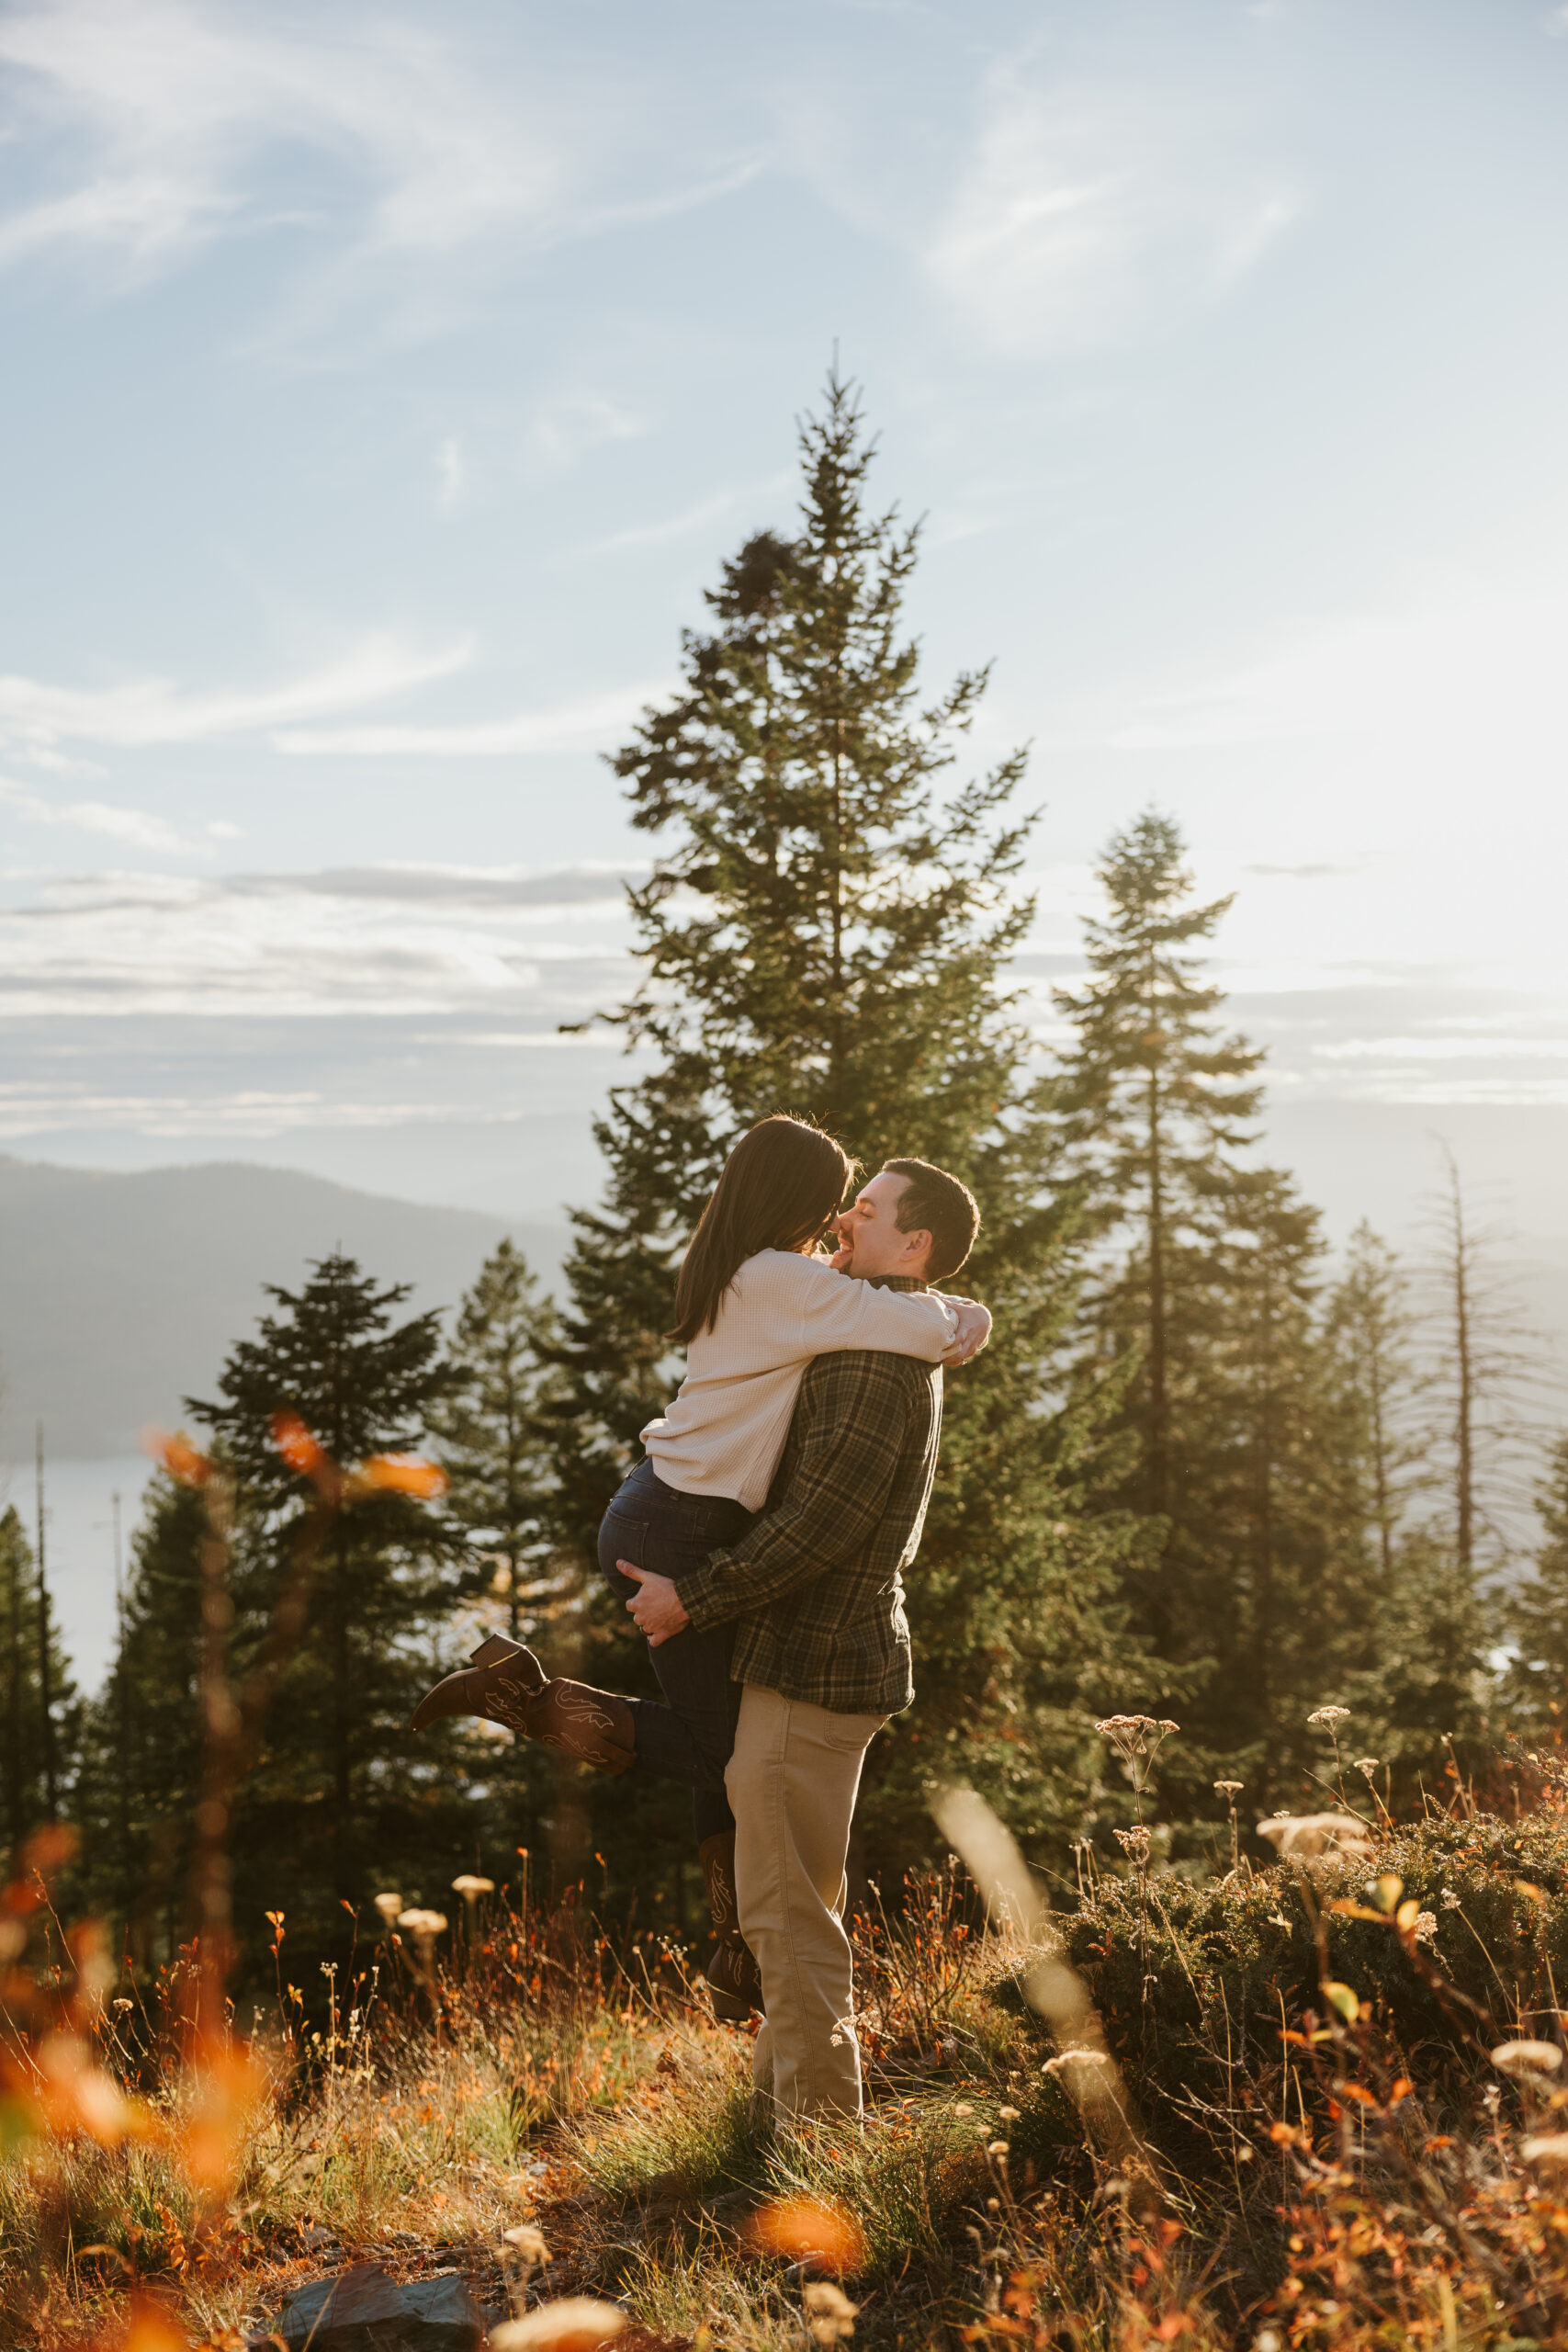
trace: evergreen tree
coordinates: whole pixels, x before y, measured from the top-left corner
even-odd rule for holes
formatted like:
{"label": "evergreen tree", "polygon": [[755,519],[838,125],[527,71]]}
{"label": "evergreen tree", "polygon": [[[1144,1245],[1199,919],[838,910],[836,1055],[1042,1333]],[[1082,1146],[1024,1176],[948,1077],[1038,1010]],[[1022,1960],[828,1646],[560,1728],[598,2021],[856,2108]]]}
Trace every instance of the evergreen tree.
{"label": "evergreen tree", "polygon": [[15,1505],[0,1514],[0,1663],[5,1702],[4,1733],[0,1736],[0,1834],[9,1863],[14,1865],[32,1830],[65,1811],[74,1778],[82,1715],[66,1657],[46,1609],[35,1555]]}
{"label": "evergreen tree", "polygon": [[1166,1674],[1145,1690],[1144,1707],[1178,1715],[1183,1735],[1161,1752],[1166,1801],[1176,1815],[1211,1813],[1210,1780],[1222,1774],[1245,1780],[1251,1802],[1300,1793],[1315,1748],[1304,1719],[1334,1692],[1323,1686],[1357,1657],[1354,1635],[1371,1608],[1357,1528],[1337,1507],[1336,1407],[1317,1322],[1319,1221],[1282,1173],[1249,1163],[1261,1101],[1259,1050],[1223,1027],[1223,991],[1202,978],[1200,957],[1231,901],[1198,902],[1176,824],[1151,810],[1112,838],[1100,869],[1109,911],[1086,926],[1089,977],[1055,999],[1076,1030],[1055,1100],[1065,1158],[1087,1185],[1096,1266],[1085,1297],[1085,1347],[1091,1362],[1134,1351],[1138,1365],[1126,1388],[1124,1469],[1111,1497],[1158,1523],[1157,1557],[1129,1582],[1133,1623]]}
{"label": "evergreen tree", "polygon": [[525,1638],[529,1585],[552,1549],[548,1517],[556,1487],[546,1408],[557,1381],[541,1352],[554,1345],[557,1320],[551,1301],[542,1295],[522,1253],[508,1237],[502,1240],[462,1300],[448,1352],[452,1393],[431,1408],[431,1424],[449,1481],[447,1514],[480,1553],[491,1573],[491,1596],[503,1602],[511,1638]]}
{"label": "evergreen tree", "polygon": [[202,1493],[160,1474],[152,1481],[134,1535],[116,1658],[88,1716],[79,1810],[85,1839],[84,1869],[96,1907],[118,1922],[122,1942],[143,1970],[172,1959],[191,1930],[188,1881],[193,1818],[200,1792],[202,1737],[197,1687],[201,1597],[200,1548],[207,1528]]}
{"label": "evergreen tree", "polygon": [[1235,1155],[1250,1143],[1262,1093],[1255,1076],[1263,1056],[1239,1036],[1220,1035],[1213,1021],[1224,991],[1200,979],[1197,950],[1211,940],[1232,899],[1194,905],[1182,840],[1174,821],[1151,809],[1112,839],[1098,874],[1110,903],[1109,917],[1084,925],[1090,977],[1081,990],[1057,989],[1055,1002],[1077,1033],[1065,1066],[1059,1109],[1068,1153],[1090,1179],[1105,1271],[1089,1304],[1100,1325],[1137,1342],[1142,1359],[1128,1396],[1128,1418],[1138,1438],[1127,1498],[1146,1512],[1170,1519],[1181,1509],[1175,1418],[1200,1373],[1203,1346],[1217,1332],[1214,1248],[1234,1227],[1247,1184]]}
{"label": "evergreen tree", "polygon": [[1325,1338],[1333,1392],[1340,1415],[1340,1442],[1336,1452],[1343,1471],[1342,1514],[1348,1524],[1360,1524],[1371,1541],[1380,1579],[1386,1586],[1395,1574],[1398,1540],[1424,1480],[1425,1448],[1417,1420],[1424,1385],[1416,1363],[1414,1316],[1405,1270],[1389,1245],[1363,1219],[1351,1238],[1344,1272],[1331,1295],[1325,1317]]}
{"label": "evergreen tree", "polygon": [[1501,1693],[1511,1726],[1528,1736],[1562,1730],[1568,1711],[1568,1435],[1560,1435],[1552,1445],[1537,1498],[1544,1538],[1535,1553],[1531,1573],[1516,1587],[1506,1604],[1506,1623],[1513,1646]]}
{"label": "evergreen tree", "polygon": [[[1071,1822],[1093,1775],[1084,1686],[1102,1709],[1117,1690],[1107,1593],[1137,1532],[1127,1520],[1086,1515],[1080,1490],[1099,1448],[1104,1376],[1043,1403],[1054,1389],[1073,1283],[1070,1197],[1054,1190],[1049,1134],[1024,1081],[1029,1039],[1001,972],[1032,914],[1014,887],[1029,821],[1009,814],[1022,754],[947,792],[944,782],[987,682],[982,671],[924,696],[901,616],[919,537],[865,500],[872,452],[852,392],[837,379],[800,435],[805,492],[795,537],[754,537],[708,598],[713,627],[684,640],[684,684],[616,759],[637,824],[661,838],[651,878],[631,896],[648,980],[618,1017],[630,1043],[659,1053],[651,1074],[616,1091],[596,1134],[611,1171],[604,1209],[577,1216],[561,1362],[570,1385],[561,1418],[562,1525],[585,1564],[599,1512],[632,1457],[636,1430],[665,1404],[680,1373],[667,1344],[675,1261],[731,1144],[761,1114],[785,1108],[816,1116],[872,1168],[896,1153],[931,1158],[972,1183],[987,1218],[984,1244],[966,1276],[998,1316],[992,1349],[949,1386],[943,1461],[913,1587],[920,1661],[919,1706],[874,1753],[866,1818],[888,1871],[929,1843],[923,1792],[934,1741],[1030,1832]],[[599,1835],[686,1837],[656,1792],[642,1790],[635,1823],[619,1791]],[[604,1679],[633,1668],[625,1643],[601,1653]]]}
{"label": "evergreen tree", "polygon": [[[502,1239],[461,1302],[447,1356],[453,1391],[432,1408],[431,1424],[448,1479],[447,1515],[465,1535],[483,1631],[505,1630],[513,1639],[531,1641],[543,1622],[559,1617],[566,1584],[554,1560],[558,1494],[549,1410],[560,1389],[560,1376],[547,1358],[558,1340],[557,1314],[511,1238]],[[527,1741],[513,1741],[486,1724],[463,1725],[473,1775],[482,1784],[484,1833],[490,1850],[508,1859],[551,1821],[562,1792],[560,1773],[551,1758]]]}
{"label": "evergreen tree", "polygon": [[1493,1752],[1488,1732],[1494,1684],[1486,1655],[1495,1637],[1491,1606],[1438,1531],[1415,1525],[1399,1539],[1393,1580],[1379,1590],[1360,1668],[1341,1677],[1335,1696],[1351,1708],[1351,1722],[1341,1734],[1341,1754],[1365,1753],[1388,1772],[1395,1809],[1421,1804],[1423,1793],[1440,1790],[1456,1768],[1471,1774],[1486,1770]]}
{"label": "evergreen tree", "polygon": [[1215,1251],[1215,1286],[1224,1327],[1206,1367],[1200,1367],[1178,1422],[1182,1501],[1166,1556],[1166,1577],[1180,1591],[1182,1656],[1212,1645],[1218,1668],[1190,1709],[1188,1745],[1242,1766],[1256,1802],[1289,1792],[1281,1783],[1309,1747],[1305,1715],[1324,1701],[1343,1621],[1346,1579],[1337,1574],[1325,1479],[1325,1419],[1314,1319],[1317,1261],[1322,1251],[1317,1213],[1299,1203],[1288,1180],[1268,1170],[1235,1187],[1235,1229]]}
{"label": "evergreen tree", "polygon": [[407,1285],[380,1285],[337,1253],[318,1262],[299,1293],[266,1286],[278,1311],[261,1319],[256,1337],[235,1345],[219,1379],[220,1401],[188,1406],[214,1431],[237,1478],[243,1518],[231,1580],[236,1616],[230,1670],[243,1685],[301,1584],[310,1604],[265,1719],[264,1742],[235,1813],[236,1921],[243,1935],[269,1906],[289,1905],[291,1936],[303,1929],[308,1949],[327,1950],[338,1940],[340,1905],[361,1905],[378,1885],[446,1887],[454,1851],[466,1858],[472,1828],[454,1738],[412,1742],[407,1721],[434,1667],[435,1627],[467,1590],[460,1532],[427,1503],[394,1487],[348,1479],[326,1499],[275,1442],[275,1417],[296,1414],[339,1470],[415,1448],[451,1385],[434,1311],[396,1323]]}

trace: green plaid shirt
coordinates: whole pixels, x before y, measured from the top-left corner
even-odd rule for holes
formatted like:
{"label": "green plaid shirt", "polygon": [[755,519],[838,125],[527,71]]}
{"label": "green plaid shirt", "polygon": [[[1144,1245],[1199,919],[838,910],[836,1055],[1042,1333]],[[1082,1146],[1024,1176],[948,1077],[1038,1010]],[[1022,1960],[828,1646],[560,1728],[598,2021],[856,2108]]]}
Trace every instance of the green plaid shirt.
{"label": "green plaid shirt", "polygon": [[[701,1568],[679,1580],[680,1597],[694,1625],[703,1630],[739,1618],[731,1676],[842,1713],[893,1713],[912,1702],[913,1688],[902,1575],[917,1553],[937,1464],[942,1396],[942,1366],[886,1352],[847,1351],[817,1357],[805,1374],[786,1447],[764,1512],[737,1545],[713,1554]],[[924,1283],[890,1279],[884,1286],[918,1291]]]}

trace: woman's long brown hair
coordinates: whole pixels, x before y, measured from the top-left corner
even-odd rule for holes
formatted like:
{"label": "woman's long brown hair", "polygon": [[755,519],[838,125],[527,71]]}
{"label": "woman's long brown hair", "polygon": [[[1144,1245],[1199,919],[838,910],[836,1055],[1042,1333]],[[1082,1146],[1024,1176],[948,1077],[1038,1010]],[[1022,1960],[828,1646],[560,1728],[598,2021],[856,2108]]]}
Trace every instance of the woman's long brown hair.
{"label": "woman's long brown hair", "polygon": [[743,1261],[765,1248],[794,1251],[820,1235],[842,1202],[855,1166],[835,1139],[802,1119],[781,1114],[761,1120],[734,1147],[695,1229],[677,1280],[676,1321],[670,1336],[685,1344],[716,1324],[721,1300]]}

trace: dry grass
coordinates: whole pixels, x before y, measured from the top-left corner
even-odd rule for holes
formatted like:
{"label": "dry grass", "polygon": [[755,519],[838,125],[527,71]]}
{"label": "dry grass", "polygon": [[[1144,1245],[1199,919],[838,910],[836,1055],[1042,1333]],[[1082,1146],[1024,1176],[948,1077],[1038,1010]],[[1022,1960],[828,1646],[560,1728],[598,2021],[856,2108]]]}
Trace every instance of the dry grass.
{"label": "dry grass", "polygon": [[[125,2009],[80,1936],[66,1955],[42,1908],[13,1889],[4,1917],[26,1920],[32,1964],[7,1978],[6,2147],[0,2158],[0,2326],[41,2352],[114,2341],[130,2290],[158,2291],[186,2340],[231,2348],[301,2279],[368,2256],[407,2271],[459,2263],[494,2309],[506,2303],[502,2232],[536,2221],[552,2257],[527,2294],[614,2297],[657,2343],[764,2352],[827,2344],[840,2319],[802,2308],[802,2279],[827,2267],[853,2300],[858,2352],[911,2352],[929,2344],[1126,2352],[1158,2344],[1359,2352],[1398,2343],[1452,2352],[1568,2341],[1568,2108],[1557,1993],[1568,1936],[1568,1810],[1550,1786],[1518,1819],[1441,1816],[1385,1834],[1374,1859],[1199,1883],[1132,1874],[1095,1883],[1066,1929],[1141,2116],[1148,2165],[1130,2178],[1087,2141],[1048,2040],[1017,1987],[1023,1954],[976,1925],[964,1887],[935,1881],[863,1933],[860,1976],[872,2106],[864,2133],[828,2125],[776,2140],[753,2122],[747,2041],[703,2018],[669,1953],[612,1947],[578,1909],[483,1914],[447,1962],[389,1942],[314,2031],[284,1984],[280,2021],[249,2041],[193,2042],[191,1962]],[[1537,2046],[1497,2065],[1489,2052],[1511,2034]]]}

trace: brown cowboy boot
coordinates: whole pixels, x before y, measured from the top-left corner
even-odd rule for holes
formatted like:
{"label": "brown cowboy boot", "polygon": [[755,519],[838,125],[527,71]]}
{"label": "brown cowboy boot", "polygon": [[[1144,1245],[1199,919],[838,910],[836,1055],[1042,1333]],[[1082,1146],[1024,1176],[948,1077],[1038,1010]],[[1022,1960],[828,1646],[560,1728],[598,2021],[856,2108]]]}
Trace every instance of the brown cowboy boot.
{"label": "brown cowboy boot", "polygon": [[736,1833],[733,1828],[703,1840],[699,1847],[716,1943],[705,1966],[715,2016],[724,2021],[745,2025],[752,2011],[763,2010],[761,1976],[757,1962],[739,1929],[734,1879]]}
{"label": "brown cowboy boot", "polygon": [[636,1761],[634,1715],[625,1699],[563,1678],[549,1679],[534,1653],[501,1635],[492,1635],[471,1655],[471,1666],[448,1677],[428,1692],[414,1713],[412,1728],[418,1730],[445,1716],[476,1715],[499,1724],[595,1769],[619,1774]]}
{"label": "brown cowboy boot", "polygon": [[443,1716],[475,1714],[519,1729],[513,1717],[524,1698],[542,1690],[548,1680],[542,1664],[529,1649],[497,1634],[487,1638],[470,1656],[470,1667],[448,1676],[425,1694],[412,1718],[412,1728],[421,1730]]}
{"label": "brown cowboy boot", "polygon": [[634,1710],[624,1697],[566,1678],[552,1678],[541,1690],[523,1702],[521,1734],[594,1769],[616,1775],[631,1768],[637,1760]]}

